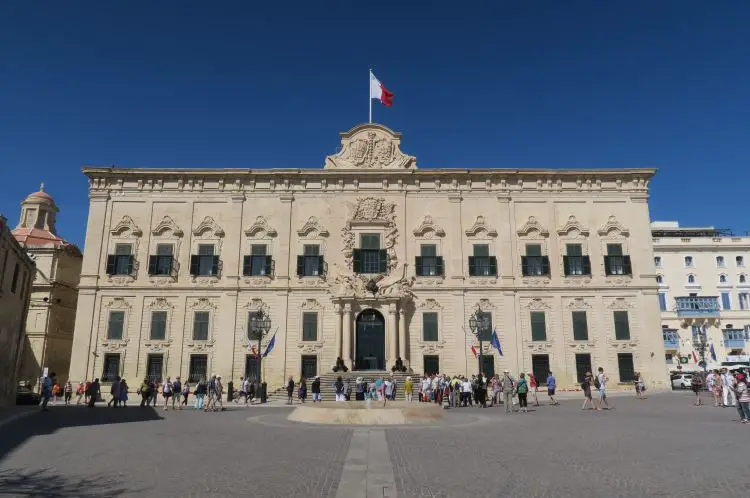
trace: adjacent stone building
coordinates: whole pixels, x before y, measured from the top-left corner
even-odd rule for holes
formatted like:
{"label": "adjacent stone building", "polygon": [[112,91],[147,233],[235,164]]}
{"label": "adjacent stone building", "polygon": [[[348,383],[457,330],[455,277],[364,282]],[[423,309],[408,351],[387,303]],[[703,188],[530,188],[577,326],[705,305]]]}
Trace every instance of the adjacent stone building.
{"label": "adjacent stone building", "polygon": [[35,269],[34,261],[26,253],[23,247],[16,241],[8,227],[6,218],[0,215],[0,406],[14,405],[16,393],[16,374],[20,364],[20,360],[24,345],[24,327],[32,281]]}
{"label": "adjacent stone building", "polygon": [[747,348],[750,330],[750,236],[741,237],[712,227],[680,227],[678,222],[653,222],[652,229],[655,264],[659,289],[659,301],[662,314],[662,329],[667,366],[675,371],[679,365],[684,370],[700,369],[700,362],[705,359],[707,368],[718,368],[735,364],[750,365],[750,352]]}
{"label": "adjacent stone building", "polygon": [[[72,380],[121,375],[130,380],[179,375],[193,379],[216,372],[226,380],[255,375],[258,347],[251,329],[259,310],[272,321],[261,350],[275,337],[273,350],[263,361],[263,376],[273,389],[287,377],[330,372],[340,356],[348,368],[385,371],[400,363],[414,372],[477,373],[479,364],[471,349],[482,350],[484,372],[532,371],[543,380],[551,369],[563,387],[574,387],[584,372],[603,365],[614,382],[629,383],[636,369],[654,386],[667,386],[648,209],[648,184],[655,170],[418,169],[416,158],[400,151],[401,135],[379,124],[364,124],[341,134],[341,152],[325,158],[324,168],[294,169],[159,169],[83,168],[90,185],[90,206],[71,367]],[[485,326],[481,345],[468,326],[472,316]],[[502,354],[489,343],[493,329],[498,336]]]}
{"label": "adjacent stone building", "polygon": [[19,222],[13,233],[14,237],[35,260],[36,269],[31,291],[30,305],[26,322],[25,346],[18,378],[36,384],[43,375],[45,367],[50,372],[55,372],[61,382],[67,381],[72,347],[82,255],[76,246],[67,242],[57,234],[56,221],[59,210],[52,196],[45,191],[43,183],[39,191],[31,194],[22,202]]}

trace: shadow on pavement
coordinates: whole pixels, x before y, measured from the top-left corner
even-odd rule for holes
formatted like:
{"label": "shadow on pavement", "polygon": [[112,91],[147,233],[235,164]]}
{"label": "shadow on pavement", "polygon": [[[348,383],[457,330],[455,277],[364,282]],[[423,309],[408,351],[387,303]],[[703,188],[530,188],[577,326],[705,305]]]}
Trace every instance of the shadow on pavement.
{"label": "shadow on pavement", "polygon": [[[82,406],[68,407],[53,408],[47,412],[39,412],[31,414],[3,425],[0,431],[0,463],[11,452],[26,441],[36,436],[48,435],[65,428],[127,423],[161,420],[155,409],[148,407],[107,408],[103,407],[90,408]],[[0,494],[6,491],[2,482],[0,482]],[[74,496],[72,495],[58,495],[62,496]]]}
{"label": "shadow on pavement", "polygon": [[118,486],[115,481],[101,475],[83,478],[67,479],[52,469],[44,469],[31,472],[20,472],[16,470],[0,471],[0,495],[17,496],[50,497],[56,498],[63,497],[80,497],[84,498],[101,496],[106,489],[106,495],[115,497],[125,494],[126,490]]}

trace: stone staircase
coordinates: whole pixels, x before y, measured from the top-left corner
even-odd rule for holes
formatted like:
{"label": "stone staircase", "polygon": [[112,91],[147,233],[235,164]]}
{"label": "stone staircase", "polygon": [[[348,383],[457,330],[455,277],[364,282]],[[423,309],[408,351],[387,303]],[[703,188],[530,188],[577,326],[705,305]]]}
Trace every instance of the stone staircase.
{"label": "stone staircase", "polygon": [[[350,380],[352,391],[351,397],[354,402],[356,390],[355,386],[357,377],[361,377],[369,382],[372,379],[392,377],[396,382],[397,386],[396,391],[396,399],[401,400],[405,399],[403,388],[406,377],[411,376],[414,387],[415,398],[418,387],[418,375],[410,372],[403,373],[399,372],[393,373],[379,370],[351,371],[345,372],[329,372],[320,375],[321,387],[321,393],[324,401],[335,401],[335,391],[334,384],[339,375],[344,382]],[[271,391],[269,389],[268,401],[282,400],[286,402],[287,396],[286,387],[282,386]],[[308,401],[312,400],[311,386],[313,379],[307,379],[308,397]],[[294,400],[297,401],[297,385],[298,379],[295,379],[295,389]]]}

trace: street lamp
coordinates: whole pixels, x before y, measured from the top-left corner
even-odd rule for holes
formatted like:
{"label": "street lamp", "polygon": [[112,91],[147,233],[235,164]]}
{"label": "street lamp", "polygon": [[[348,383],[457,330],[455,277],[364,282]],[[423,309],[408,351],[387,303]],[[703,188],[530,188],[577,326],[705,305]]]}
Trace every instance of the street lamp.
{"label": "street lamp", "polygon": [[488,317],[483,313],[478,310],[469,318],[469,327],[472,333],[479,340],[479,352],[478,356],[479,366],[479,375],[482,376],[483,372],[483,336],[490,327]]}
{"label": "street lamp", "polygon": [[249,316],[248,329],[248,340],[257,340],[257,356],[258,354],[256,381],[257,386],[256,391],[256,396],[261,399],[261,367],[262,357],[261,344],[263,337],[269,333],[271,326],[271,318],[261,310],[258,310],[257,312]]}
{"label": "street lamp", "polygon": [[693,340],[693,346],[699,355],[701,359],[701,365],[704,371],[704,378],[707,372],[706,351],[708,346],[706,330],[700,326],[694,335]]}

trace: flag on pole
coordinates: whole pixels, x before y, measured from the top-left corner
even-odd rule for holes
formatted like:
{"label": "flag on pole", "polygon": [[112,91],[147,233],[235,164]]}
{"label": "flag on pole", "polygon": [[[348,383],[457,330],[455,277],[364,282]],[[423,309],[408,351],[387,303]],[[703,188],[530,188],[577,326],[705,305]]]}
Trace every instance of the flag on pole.
{"label": "flag on pole", "polygon": [[695,351],[692,351],[692,355],[695,363],[698,363],[698,359],[697,355]]}
{"label": "flag on pole", "polygon": [[275,345],[275,337],[276,333],[274,335],[267,345],[266,349],[262,356],[263,356],[263,358],[267,357],[271,352],[273,349]]}
{"label": "flag on pole", "polygon": [[378,100],[384,105],[388,107],[391,107],[393,103],[393,98],[394,94],[385,88],[383,84],[377,79],[370,70],[370,98]]}
{"label": "flag on pole", "polygon": [[496,348],[500,356],[504,356],[501,347],[499,340],[499,339],[496,333],[496,329],[493,329],[492,335],[491,338],[491,345]]}
{"label": "flag on pole", "polygon": [[471,347],[471,350],[473,354],[475,357],[476,359],[478,356],[478,352],[475,346],[473,344]]}
{"label": "flag on pole", "polygon": [[710,346],[710,354],[712,361],[716,361],[717,359],[713,343],[711,343]]}

